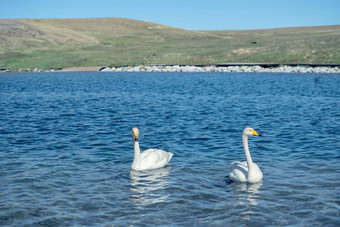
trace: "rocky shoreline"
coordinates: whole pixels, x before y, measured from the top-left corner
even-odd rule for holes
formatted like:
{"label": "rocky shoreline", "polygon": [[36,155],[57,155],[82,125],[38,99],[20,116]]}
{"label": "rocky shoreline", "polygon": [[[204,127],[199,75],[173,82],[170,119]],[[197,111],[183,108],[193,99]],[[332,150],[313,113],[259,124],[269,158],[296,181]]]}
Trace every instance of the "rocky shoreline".
{"label": "rocky shoreline", "polygon": [[[110,72],[220,72],[255,73],[340,73],[340,67],[320,66],[315,67],[307,66],[297,66],[281,65],[277,67],[265,67],[258,65],[244,66],[246,65],[232,66],[218,66],[214,65],[206,66],[184,65],[149,65],[145,66],[136,66],[110,67],[83,67],[73,68],[72,72],[77,71],[87,71]],[[5,69],[0,69],[0,72],[55,72],[66,71],[61,68],[55,68],[46,70],[37,68],[33,69],[27,68],[23,68],[15,70]],[[87,69],[92,68],[92,71]]]}
{"label": "rocky shoreline", "polygon": [[318,67],[284,66],[286,65],[271,68],[263,67],[257,65],[253,66],[230,66],[224,67],[218,66],[189,66],[191,65],[181,66],[177,65],[171,66],[163,65],[159,66],[158,64],[154,66],[139,66],[131,67],[133,66],[119,67],[115,67],[111,68],[107,67],[100,71],[105,72],[238,72],[261,73],[340,73],[340,67]]}

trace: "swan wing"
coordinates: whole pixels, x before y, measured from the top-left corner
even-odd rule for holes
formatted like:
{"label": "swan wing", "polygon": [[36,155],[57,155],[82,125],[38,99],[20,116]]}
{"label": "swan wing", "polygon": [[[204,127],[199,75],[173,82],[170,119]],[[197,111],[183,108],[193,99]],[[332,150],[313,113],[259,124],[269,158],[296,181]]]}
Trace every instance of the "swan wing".
{"label": "swan wing", "polygon": [[150,169],[154,169],[163,167],[168,164],[173,155],[172,153],[164,151],[165,150],[155,149],[148,149],[141,153],[141,169],[143,170]]}
{"label": "swan wing", "polygon": [[231,164],[229,174],[229,178],[231,181],[240,182],[246,182],[248,177],[248,166],[246,161],[242,162],[236,161]]}
{"label": "swan wing", "polygon": [[250,176],[249,174],[248,181],[251,183],[255,183],[259,182],[263,179],[263,175],[260,169],[256,163],[252,163],[252,171]]}

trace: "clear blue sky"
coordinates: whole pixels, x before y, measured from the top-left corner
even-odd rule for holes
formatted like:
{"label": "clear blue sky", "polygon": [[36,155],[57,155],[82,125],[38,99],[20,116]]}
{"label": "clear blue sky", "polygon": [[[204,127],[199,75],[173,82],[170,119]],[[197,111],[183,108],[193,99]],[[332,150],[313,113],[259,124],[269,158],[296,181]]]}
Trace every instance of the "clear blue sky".
{"label": "clear blue sky", "polygon": [[128,18],[152,22],[182,28],[193,30],[229,30],[256,29],[286,27],[330,25],[340,25],[340,0],[0,0],[0,18],[86,18],[109,17],[119,17]]}

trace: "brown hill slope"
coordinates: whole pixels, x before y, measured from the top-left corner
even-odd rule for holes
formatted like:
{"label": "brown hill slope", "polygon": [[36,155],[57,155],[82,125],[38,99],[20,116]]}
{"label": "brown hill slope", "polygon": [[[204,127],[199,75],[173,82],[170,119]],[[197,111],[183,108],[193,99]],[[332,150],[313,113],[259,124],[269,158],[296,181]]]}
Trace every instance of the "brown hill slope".
{"label": "brown hill slope", "polygon": [[75,66],[114,65],[170,64],[211,64],[225,62],[270,62],[283,63],[288,62],[311,63],[340,63],[340,26],[271,29],[265,30],[231,31],[191,31],[148,22],[119,18],[100,18],[98,19],[42,19],[0,20],[0,67],[20,68],[25,67],[35,67],[42,68]]}

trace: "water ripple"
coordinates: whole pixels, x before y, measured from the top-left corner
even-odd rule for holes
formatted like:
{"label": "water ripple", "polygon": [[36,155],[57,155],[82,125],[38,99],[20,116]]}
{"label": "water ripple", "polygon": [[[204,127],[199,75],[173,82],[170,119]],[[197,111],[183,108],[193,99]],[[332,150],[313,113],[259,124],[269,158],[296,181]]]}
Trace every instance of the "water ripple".
{"label": "water ripple", "polygon": [[[339,141],[340,75],[289,74],[177,73],[54,73],[18,74],[0,74],[0,226],[149,226],[157,225],[180,226],[339,226],[340,195]],[[228,168],[232,161],[245,159],[242,147],[241,135],[243,128],[249,126],[257,129],[265,137],[249,139],[253,160],[260,166],[264,176],[263,182],[256,184],[231,183],[228,179]],[[170,165],[162,169],[138,172],[131,170],[133,152],[130,130],[136,126],[140,128],[141,149],[160,148],[175,153]],[[320,79],[315,83],[316,76]]]}

